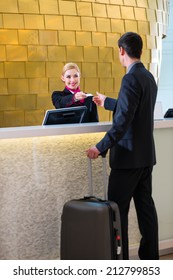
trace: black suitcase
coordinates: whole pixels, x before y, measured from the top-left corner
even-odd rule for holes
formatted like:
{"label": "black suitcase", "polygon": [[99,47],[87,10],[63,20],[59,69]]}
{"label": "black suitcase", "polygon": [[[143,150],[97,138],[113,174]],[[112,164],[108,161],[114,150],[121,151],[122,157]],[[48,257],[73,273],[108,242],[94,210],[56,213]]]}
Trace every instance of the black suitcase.
{"label": "black suitcase", "polygon": [[[89,158],[89,167],[88,171],[90,192],[89,196],[79,199],[74,199],[65,203],[63,208],[61,220],[61,241],[60,254],[62,260],[101,260],[122,259],[122,253],[121,230],[120,218],[118,206],[115,202],[100,199],[93,196],[92,183],[92,172],[91,161]],[[105,197],[106,199],[106,187],[107,183],[106,168],[106,158],[103,158],[103,171],[104,177]]]}

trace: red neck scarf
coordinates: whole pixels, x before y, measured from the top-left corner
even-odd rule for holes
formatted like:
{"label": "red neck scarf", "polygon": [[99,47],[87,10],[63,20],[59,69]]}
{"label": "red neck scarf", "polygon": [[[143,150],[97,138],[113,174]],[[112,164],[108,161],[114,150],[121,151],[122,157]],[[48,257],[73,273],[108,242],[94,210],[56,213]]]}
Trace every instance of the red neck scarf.
{"label": "red neck scarf", "polygon": [[74,93],[80,92],[80,90],[81,92],[80,87],[75,88],[77,89],[72,89],[67,86],[65,86],[66,89]]}

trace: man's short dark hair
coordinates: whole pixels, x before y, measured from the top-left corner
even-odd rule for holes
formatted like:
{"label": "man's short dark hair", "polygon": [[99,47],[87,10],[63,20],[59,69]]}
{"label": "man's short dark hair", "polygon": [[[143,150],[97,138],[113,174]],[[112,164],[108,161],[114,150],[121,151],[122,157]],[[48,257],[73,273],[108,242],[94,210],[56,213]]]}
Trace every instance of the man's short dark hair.
{"label": "man's short dark hair", "polygon": [[140,58],[142,53],[143,42],[141,36],[139,34],[132,32],[128,32],[121,36],[121,37],[118,41],[118,45],[119,49],[121,47],[125,50],[129,57],[134,58]]}

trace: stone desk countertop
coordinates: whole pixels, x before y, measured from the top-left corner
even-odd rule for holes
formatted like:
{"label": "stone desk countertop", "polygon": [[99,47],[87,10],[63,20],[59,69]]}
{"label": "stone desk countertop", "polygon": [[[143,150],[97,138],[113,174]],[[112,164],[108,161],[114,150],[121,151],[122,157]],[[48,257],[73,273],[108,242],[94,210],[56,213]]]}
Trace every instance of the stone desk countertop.
{"label": "stone desk countertop", "polygon": [[[4,128],[0,128],[0,139],[22,138],[33,137],[50,136],[61,135],[90,133],[105,132],[110,129],[111,125],[111,122],[100,122],[96,123],[90,123],[76,124],[58,125],[36,126],[14,127]],[[173,128],[173,119],[163,119],[159,120],[155,120],[154,124],[154,128],[156,129],[167,128]]]}

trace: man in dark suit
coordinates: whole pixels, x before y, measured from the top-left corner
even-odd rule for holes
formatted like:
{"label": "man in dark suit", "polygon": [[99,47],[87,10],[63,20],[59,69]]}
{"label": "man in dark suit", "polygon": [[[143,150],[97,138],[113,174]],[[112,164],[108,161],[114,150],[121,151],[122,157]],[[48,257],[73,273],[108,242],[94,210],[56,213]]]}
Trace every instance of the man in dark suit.
{"label": "man in dark suit", "polygon": [[138,254],[140,259],[148,260],[153,259],[159,259],[158,246],[158,226],[157,215],[152,195],[152,169],[156,162],[155,150],[153,134],[154,119],[153,116],[157,93],[157,86],[153,76],[144,66],[140,60],[142,52],[143,43],[141,38],[138,34],[131,32],[127,32],[118,40],[119,54],[119,58],[122,66],[126,68],[128,72],[123,77],[119,94],[118,99],[113,99],[98,93],[94,100],[97,105],[103,106],[107,109],[113,111],[113,121],[111,129],[105,135],[102,140],[93,147],[87,150],[87,156],[93,159],[97,158],[99,154],[105,153],[110,148],[110,164],[111,170],[109,178],[108,193],[108,199],[114,201],[118,204],[120,211],[122,231],[123,255],[123,259],[129,259],[128,240],[128,215],[131,198],[133,198],[136,210],[141,238]]}

